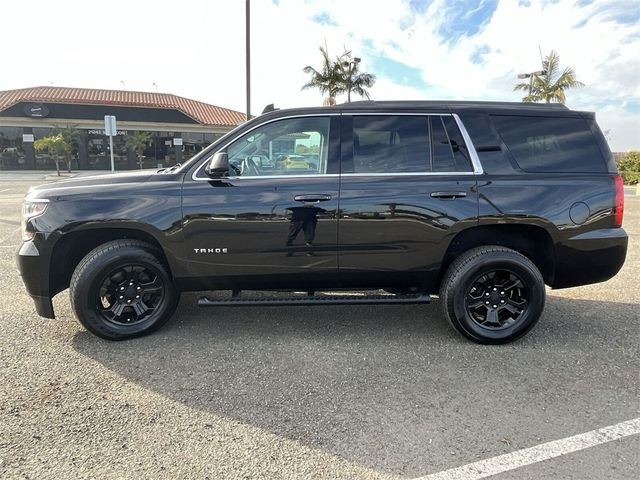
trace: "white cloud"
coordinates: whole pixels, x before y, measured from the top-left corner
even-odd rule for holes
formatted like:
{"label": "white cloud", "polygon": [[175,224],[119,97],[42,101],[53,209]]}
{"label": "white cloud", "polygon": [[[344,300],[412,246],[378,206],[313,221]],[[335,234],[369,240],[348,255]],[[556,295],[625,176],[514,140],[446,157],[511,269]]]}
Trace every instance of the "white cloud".
{"label": "white cloud", "polygon": [[[614,23],[612,15],[624,13],[624,2],[598,2],[582,7],[570,0],[555,2],[532,2],[528,8],[513,0],[501,0],[493,14],[476,34],[449,41],[437,33],[452,20],[451,2],[434,0],[422,14],[411,10],[407,0],[386,0],[384,4],[367,0],[281,0],[277,5],[267,0],[252,0],[252,112],[259,113],[264,105],[274,102],[280,107],[322,104],[320,93],[300,90],[306,79],[302,66],[320,64],[318,46],[326,40],[331,53],[338,54],[345,46],[363,57],[363,69],[371,71],[376,54],[417,69],[428,87],[404,86],[402,79],[388,73],[381,75],[371,94],[377,99],[474,99],[519,100],[519,92],[511,92],[516,73],[539,68],[539,44],[544,53],[553,48],[560,52],[562,64],[571,65],[587,87],[568,93],[569,107],[595,111],[603,130],[610,129],[613,150],[640,148],[640,116],[623,107],[640,103],[640,44],[639,25]],[[46,84],[118,89],[124,79],[127,89],[152,90],[155,81],[161,90],[244,111],[244,0],[225,0],[213,2],[186,0],[179,2],[111,0],[107,9],[101,2],[68,2],[67,7],[51,1],[24,0],[3,5],[3,18],[16,20],[3,23],[0,40],[5,52],[0,89]],[[335,25],[320,25],[311,18],[325,12],[335,21]],[[470,61],[479,48],[489,47],[480,65]],[[627,8],[631,12],[635,2],[630,1]]]}

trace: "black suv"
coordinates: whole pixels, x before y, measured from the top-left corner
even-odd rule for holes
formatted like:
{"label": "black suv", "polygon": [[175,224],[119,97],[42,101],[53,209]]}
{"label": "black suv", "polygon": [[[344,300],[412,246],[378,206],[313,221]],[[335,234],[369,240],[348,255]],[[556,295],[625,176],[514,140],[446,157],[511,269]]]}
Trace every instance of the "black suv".
{"label": "black suv", "polygon": [[[328,107],[282,110],[266,113],[236,128],[184,165],[168,169],[83,178],[31,188],[23,206],[23,241],[17,256],[19,270],[41,316],[54,319],[51,297],[68,287],[75,315],[88,330],[103,338],[118,340],[146,334],[161,327],[173,314],[181,291],[230,290],[229,298],[200,297],[199,305],[284,305],[358,303],[424,303],[438,293],[444,314],[460,333],[480,343],[507,343],[527,333],[540,317],[545,301],[545,287],[562,288],[604,281],[618,273],[626,256],[627,236],[622,227],[623,189],[611,153],[592,113],[572,111],[561,105],[470,102],[362,102]],[[242,290],[290,291],[286,296],[242,295]]]}

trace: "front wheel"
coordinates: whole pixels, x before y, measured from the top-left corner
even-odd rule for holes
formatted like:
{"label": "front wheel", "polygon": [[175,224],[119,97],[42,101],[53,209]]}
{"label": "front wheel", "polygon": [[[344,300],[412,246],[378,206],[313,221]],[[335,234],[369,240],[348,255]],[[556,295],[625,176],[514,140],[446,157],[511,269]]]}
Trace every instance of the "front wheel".
{"label": "front wheel", "polygon": [[77,318],[85,328],[100,337],[110,340],[122,340],[148,334],[156,330],[169,320],[177,305],[179,296],[165,267],[159,259],[159,253],[152,245],[136,240],[116,240],[101,245],[87,254],[74,271],[70,284],[71,305]]}
{"label": "front wheel", "polygon": [[441,284],[440,297],[444,314],[455,329],[466,337],[476,342],[486,344],[504,344],[515,340],[526,334],[540,318],[545,304],[545,290],[544,281],[539,270],[527,257],[511,249],[498,246],[486,246],[472,249],[464,253],[454,261],[448,269]]}

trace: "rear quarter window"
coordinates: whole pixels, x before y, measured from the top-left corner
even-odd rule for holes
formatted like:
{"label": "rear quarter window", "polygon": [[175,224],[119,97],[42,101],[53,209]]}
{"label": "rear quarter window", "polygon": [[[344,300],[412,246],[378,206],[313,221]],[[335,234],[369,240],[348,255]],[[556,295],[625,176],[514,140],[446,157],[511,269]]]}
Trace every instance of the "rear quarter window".
{"label": "rear quarter window", "polygon": [[517,163],[522,170],[529,172],[557,172],[592,173],[607,172],[607,166],[588,123],[583,118],[567,117],[492,115],[493,124]]}
{"label": "rear quarter window", "polygon": [[506,150],[506,148],[493,127],[488,114],[463,111],[459,113],[462,121],[473,143],[485,173],[492,174],[513,174],[518,170],[518,166],[512,163],[511,157]]}

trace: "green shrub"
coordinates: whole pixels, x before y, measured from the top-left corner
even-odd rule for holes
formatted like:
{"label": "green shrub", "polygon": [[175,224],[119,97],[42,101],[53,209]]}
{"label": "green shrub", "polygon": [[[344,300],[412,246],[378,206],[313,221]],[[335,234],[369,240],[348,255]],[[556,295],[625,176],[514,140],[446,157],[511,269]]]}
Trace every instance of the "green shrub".
{"label": "green shrub", "polygon": [[639,183],[640,183],[640,172],[619,171],[620,175],[622,178],[625,185],[635,185]]}
{"label": "green shrub", "polygon": [[623,179],[624,183],[630,185],[640,183],[640,151],[629,151],[617,160],[617,167],[620,174]]}

